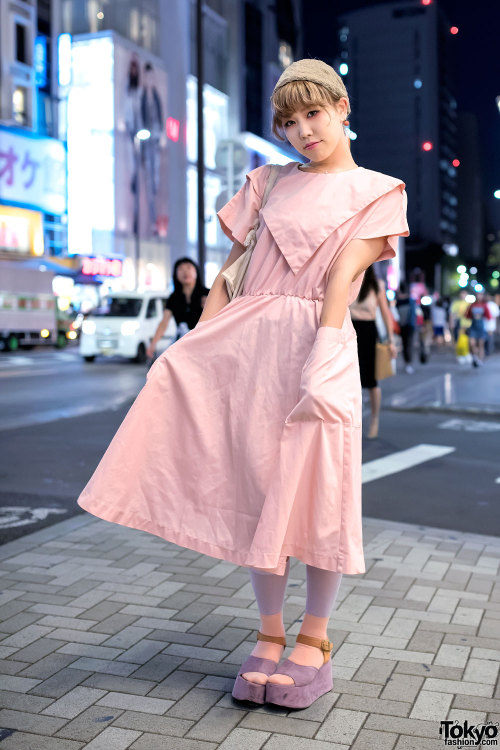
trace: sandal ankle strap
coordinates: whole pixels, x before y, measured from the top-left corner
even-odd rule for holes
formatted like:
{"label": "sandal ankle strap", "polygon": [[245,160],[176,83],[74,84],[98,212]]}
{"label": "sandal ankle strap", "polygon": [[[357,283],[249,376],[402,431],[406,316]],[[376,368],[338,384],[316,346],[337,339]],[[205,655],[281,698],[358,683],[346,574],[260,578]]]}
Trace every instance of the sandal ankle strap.
{"label": "sandal ankle strap", "polygon": [[266,635],[258,631],[257,640],[276,643],[285,647],[286,647],[286,638],[283,636],[272,636]]}
{"label": "sandal ankle strap", "polygon": [[324,659],[324,663],[326,663],[330,657],[333,647],[333,643],[327,639],[323,639],[315,637],[309,636],[299,633],[296,638],[296,642],[319,648],[323,651]]}

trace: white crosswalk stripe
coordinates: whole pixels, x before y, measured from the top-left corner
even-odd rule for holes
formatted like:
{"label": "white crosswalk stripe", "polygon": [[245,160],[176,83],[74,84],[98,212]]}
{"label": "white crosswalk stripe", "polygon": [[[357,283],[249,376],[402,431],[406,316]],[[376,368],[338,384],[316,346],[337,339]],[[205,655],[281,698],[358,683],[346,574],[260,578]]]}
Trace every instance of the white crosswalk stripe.
{"label": "white crosswalk stripe", "polygon": [[80,360],[79,352],[53,352],[36,356],[28,356],[20,354],[4,354],[0,353],[0,370],[6,370],[27,367],[38,367],[56,364],[62,362],[75,362]]}
{"label": "white crosswalk stripe", "polygon": [[430,460],[446,455],[455,451],[455,447],[439,445],[424,444],[420,444],[408,449],[390,454],[381,458],[364,463],[362,467],[362,480],[364,484],[386,476],[400,472],[413,467]]}
{"label": "white crosswalk stripe", "polygon": [[458,431],[477,432],[491,432],[500,431],[500,421],[482,421],[466,419],[455,418],[446,421],[438,425],[438,428]]}

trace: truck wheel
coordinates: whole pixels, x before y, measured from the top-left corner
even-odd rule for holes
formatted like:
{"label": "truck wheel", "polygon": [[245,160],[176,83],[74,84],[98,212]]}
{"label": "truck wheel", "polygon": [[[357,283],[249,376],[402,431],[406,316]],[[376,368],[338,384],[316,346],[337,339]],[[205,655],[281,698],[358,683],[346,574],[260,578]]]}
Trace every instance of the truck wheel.
{"label": "truck wheel", "polygon": [[84,356],[85,363],[86,362],[90,363],[94,362],[95,358],[95,355],[87,355],[89,356]]}
{"label": "truck wheel", "polygon": [[146,348],[144,344],[145,343],[140,343],[138,347],[137,354],[135,358],[133,360],[134,363],[140,364],[144,364],[146,361],[147,357],[146,352]]}
{"label": "truck wheel", "polygon": [[58,349],[66,348],[65,347],[67,344],[67,340],[65,334],[62,332],[58,332],[55,346]]}
{"label": "truck wheel", "polygon": [[6,347],[8,351],[13,352],[18,350],[19,348],[19,340],[16,335],[10,334],[7,339],[7,343]]}

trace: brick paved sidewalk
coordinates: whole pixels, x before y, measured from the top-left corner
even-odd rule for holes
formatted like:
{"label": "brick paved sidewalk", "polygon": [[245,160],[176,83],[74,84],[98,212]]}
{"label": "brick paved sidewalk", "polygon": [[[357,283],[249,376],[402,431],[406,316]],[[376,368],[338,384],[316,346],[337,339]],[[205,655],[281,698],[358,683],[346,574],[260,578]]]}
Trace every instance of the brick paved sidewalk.
{"label": "brick paved sidewalk", "polygon": [[[439,733],[440,721],[500,722],[500,688],[498,681],[500,654],[500,538],[365,519],[364,535],[367,572],[362,576],[344,576],[329,635],[334,644],[334,690],[303,711],[288,711],[268,706],[249,709],[233,701],[230,693],[238,667],[254,645],[259,618],[246,570],[169,544],[153,536],[102,522],[85,514],[0,547],[2,591],[0,599],[0,652],[1,666],[0,750],[215,750],[427,750],[446,747]],[[299,628],[305,602],[305,566],[293,559],[285,615],[290,645]]]}

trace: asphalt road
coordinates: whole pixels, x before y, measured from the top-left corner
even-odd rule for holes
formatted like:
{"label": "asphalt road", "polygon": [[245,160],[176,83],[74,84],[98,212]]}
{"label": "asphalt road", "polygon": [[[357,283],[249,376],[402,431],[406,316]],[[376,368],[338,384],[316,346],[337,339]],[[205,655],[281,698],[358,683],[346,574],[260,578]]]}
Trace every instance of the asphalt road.
{"label": "asphalt road", "polygon": [[[75,350],[52,352],[47,350],[0,356],[0,542],[8,541],[81,512],[75,502],[144,382],[147,368],[118,360],[103,361],[88,365],[80,360]],[[500,467],[498,459],[500,419],[497,415],[465,414],[385,409],[382,416],[379,439],[363,441],[363,511],[365,516],[476,533],[500,534]],[[398,375],[382,386],[388,395],[414,388],[416,380],[404,375]],[[437,359],[427,377],[437,377],[440,365]],[[480,388],[482,375],[475,370],[476,385]],[[428,373],[421,371],[419,382],[424,383]],[[365,432],[368,425],[368,414],[365,410]]]}

